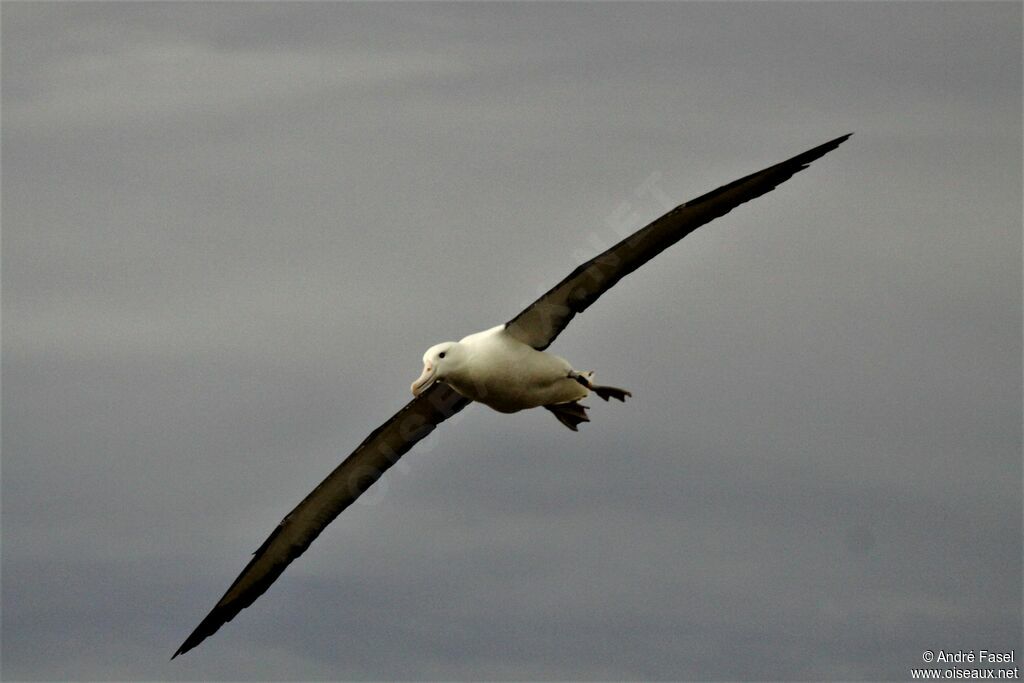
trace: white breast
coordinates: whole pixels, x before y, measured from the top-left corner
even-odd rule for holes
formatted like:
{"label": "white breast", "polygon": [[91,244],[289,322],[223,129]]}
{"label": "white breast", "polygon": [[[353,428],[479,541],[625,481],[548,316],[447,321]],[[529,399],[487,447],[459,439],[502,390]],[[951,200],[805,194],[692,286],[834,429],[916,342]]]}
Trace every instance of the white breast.
{"label": "white breast", "polygon": [[514,412],[524,409],[576,400],[585,396],[588,392],[583,386],[569,377],[572,367],[566,360],[552,354],[538,351],[510,336],[503,325],[464,337],[459,343],[467,351],[462,371],[446,378],[446,382],[462,394],[502,412]]}

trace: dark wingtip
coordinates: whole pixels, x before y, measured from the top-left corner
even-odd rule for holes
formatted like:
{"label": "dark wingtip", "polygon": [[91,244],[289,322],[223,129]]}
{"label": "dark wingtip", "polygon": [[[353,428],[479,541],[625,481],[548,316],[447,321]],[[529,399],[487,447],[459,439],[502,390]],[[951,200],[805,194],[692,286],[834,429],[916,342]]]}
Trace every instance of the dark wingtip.
{"label": "dark wingtip", "polygon": [[[188,652],[203,642],[209,636],[216,632],[228,619],[219,619],[220,614],[215,606],[213,611],[204,619],[180,646],[171,658],[171,661],[178,656]],[[212,620],[216,625],[211,628],[210,623]]]}
{"label": "dark wingtip", "polygon": [[175,659],[177,656],[182,655],[188,652],[205,640],[210,633],[199,635],[194,632],[187,638],[172,656],[171,660]]}
{"label": "dark wingtip", "polygon": [[854,134],[851,132],[829,141],[803,153],[785,163],[797,162],[805,167],[808,164],[835,149]]}
{"label": "dark wingtip", "polygon": [[171,658],[171,662],[178,656],[183,654],[194,648],[198,643],[190,643],[192,636],[190,636],[176,651]]}
{"label": "dark wingtip", "polygon": [[759,187],[750,189],[746,196],[739,200],[726,206],[709,219],[723,215],[739,205],[767,193],[799,172],[807,168],[813,162],[834,150],[854,134],[847,133],[799,154],[775,165],[743,177],[689,201],[664,216],[660,220],[670,217],[685,207],[689,207],[715,200],[726,193],[754,181]]}

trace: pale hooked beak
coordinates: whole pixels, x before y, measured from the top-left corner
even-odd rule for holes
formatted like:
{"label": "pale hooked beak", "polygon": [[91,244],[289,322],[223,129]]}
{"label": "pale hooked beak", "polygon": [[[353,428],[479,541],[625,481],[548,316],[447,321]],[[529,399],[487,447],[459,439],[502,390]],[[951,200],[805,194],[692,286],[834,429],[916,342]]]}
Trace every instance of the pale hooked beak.
{"label": "pale hooked beak", "polygon": [[411,386],[411,391],[414,396],[418,396],[432,385],[436,379],[434,367],[430,363],[426,363],[422,374]]}

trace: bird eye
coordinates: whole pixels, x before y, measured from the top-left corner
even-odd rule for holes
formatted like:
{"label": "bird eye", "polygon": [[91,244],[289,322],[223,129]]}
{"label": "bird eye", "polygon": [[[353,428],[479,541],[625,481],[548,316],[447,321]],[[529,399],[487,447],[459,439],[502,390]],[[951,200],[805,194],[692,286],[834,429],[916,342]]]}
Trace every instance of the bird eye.
{"label": "bird eye", "polygon": [[443,351],[439,353],[439,358],[443,359],[445,356],[445,351],[444,353]]}

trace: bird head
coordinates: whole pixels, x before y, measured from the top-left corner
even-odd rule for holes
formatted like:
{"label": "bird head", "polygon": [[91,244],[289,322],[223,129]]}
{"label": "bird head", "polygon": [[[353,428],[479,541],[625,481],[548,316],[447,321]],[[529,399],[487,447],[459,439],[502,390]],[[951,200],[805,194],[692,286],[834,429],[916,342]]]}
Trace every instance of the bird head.
{"label": "bird head", "polygon": [[429,348],[423,357],[424,368],[422,374],[411,386],[411,390],[414,396],[418,396],[426,390],[437,381],[444,381],[457,361],[460,350],[458,342],[443,342]]}

